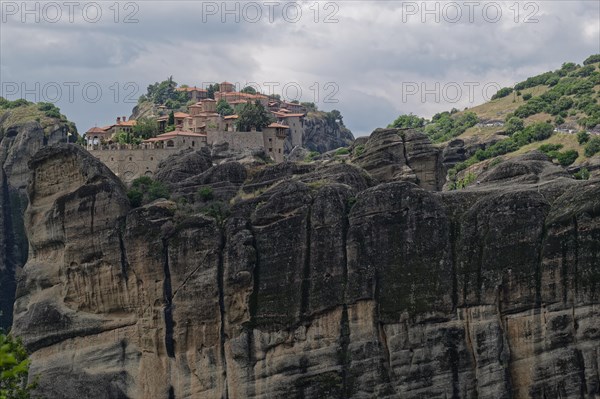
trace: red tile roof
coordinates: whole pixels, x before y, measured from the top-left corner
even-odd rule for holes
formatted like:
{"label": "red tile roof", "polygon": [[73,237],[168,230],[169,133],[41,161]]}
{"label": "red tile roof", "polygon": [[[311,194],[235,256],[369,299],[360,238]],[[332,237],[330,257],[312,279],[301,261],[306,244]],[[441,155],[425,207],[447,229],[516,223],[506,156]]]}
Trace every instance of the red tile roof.
{"label": "red tile roof", "polygon": [[306,115],[303,113],[289,113],[275,112],[276,111],[272,112],[275,116],[282,118],[295,117],[302,117]]}
{"label": "red tile roof", "polygon": [[98,133],[102,134],[107,133],[104,129],[96,127],[92,127],[94,128],[90,128],[86,133]]}
{"label": "red tile roof", "polygon": [[173,132],[169,132],[161,134],[156,137],[145,140],[144,142],[155,142],[166,141],[173,138],[180,136],[187,137],[206,137],[206,134],[196,133],[189,131],[171,131]]}
{"label": "red tile roof", "polygon": [[289,126],[277,123],[274,122],[267,126],[270,128],[282,128],[286,129],[290,127]]}

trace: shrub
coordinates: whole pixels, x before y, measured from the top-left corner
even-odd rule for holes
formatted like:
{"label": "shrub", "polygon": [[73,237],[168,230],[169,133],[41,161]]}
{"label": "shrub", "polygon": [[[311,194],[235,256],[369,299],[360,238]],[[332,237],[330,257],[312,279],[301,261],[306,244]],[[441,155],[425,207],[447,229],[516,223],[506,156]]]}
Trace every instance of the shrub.
{"label": "shrub", "polygon": [[559,153],[558,152],[557,159],[561,166],[568,166],[572,164],[579,157],[579,153],[577,151],[573,150],[567,150],[567,151]]}
{"label": "shrub", "polygon": [[524,124],[522,120],[522,119],[512,116],[514,117],[509,118],[506,123],[505,126],[505,132],[509,135],[511,135],[515,133],[524,129]]}
{"label": "shrub", "polygon": [[470,172],[469,171],[465,177],[452,184],[450,187],[451,190],[457,190],[464,189],[476,179],[476,175],[474,173]]}
{"label": "shrub", "polygon": [[526,101],[530,100],[533,96],[531,93],[527,93],[523,95],[523,100]]}
{"label": "shrub", "polygon": [[349,148],[340,148],[336,150],[335,154],[336,156],[343,155],[347,155],[351,152],[347,149]]}
{"label": "shrub", "polygon": [[554,121],[556,126],[562,125],[565,121],[563,117],[559,115],[557,116],[556,117]]}
{"label": "shrub", "polygon": [[425,123],[425,119],[412,114],[406,115],[401,115],[395,120],[387,126],[390,128],[422,128]]}
{"label": "shrub", "polygon": [[583,65],[589,65],[591,64],[600,62],[600,54],[596,54],[588,57],[583,63]]}
{"label": "shrub", "polygon": [[127,192],[127,194],[128,198],[132,207],[138,207],[142,205],[143,196],[143,192],[141,190],[137,189],[132,189]]}
{"label": "shrub", "polygon": [[583,168],[574,174],[575,179],[580,180],[587,180],[589,179],[591,174],[587,168]]}
{"label": "shrub", "polygon": [[493,100],[505,97],[512,93],[513,91],[513,89],[508,87],[503,87],[505,88],[501,88],[497,93],[492,96],[491,100]]}
{"label": "shrub", "polygon": [[30,398],[30,391],[35,388],[35,384],[27,384],[30,362],[25,348],[20,340],[7,335],[0,331],[0,398],[5,399],[25,399]]}
{"label": "shrub", "polygon": [[127,194],[132,207],[138,207],[142,205],[153,201],[159,198],[169,198],[170,194],[168,188],[161,182],[155,180],[148,176],[142,176],[133,180],[130,189]]}
{"label": "shrub", "polygon": [[562,144],[543,144],[538,148],[539,150],[540,151],[547,154],[554,151],[560,150],[563,146]]}
{"label": "shrub", "polygon": [[590,157],[594,155],[599,152],[600,152],[600,137],[595,137],[591,139],[590,139],[585,148],[585,156]]}
{"label": "shrub", "polygon": [[364,153],[365,152],[365,148],[364,145],[359,145],[355,147],[353,151],[353,155],[354,157],[358,157]]}
{"label": "shrub", "polygon": [[320,155],[320,153],[316,151],[311,151],[306,155],[305,160],[305,162],[310,162],[314,160],[314,158]]}
{"label": "shrub", "polygon": [[212,187],[206,186],[201,188],[197,191],[197,196],[203,201],[209,201],[213,199],[214,197],[213,191]]}
{"label": "shrub", "polygon": [[581,131],[577,133],[577,139],[579,144],[582,145],[588,142],[590,138],[590,134],[588,132],[584,131]]}

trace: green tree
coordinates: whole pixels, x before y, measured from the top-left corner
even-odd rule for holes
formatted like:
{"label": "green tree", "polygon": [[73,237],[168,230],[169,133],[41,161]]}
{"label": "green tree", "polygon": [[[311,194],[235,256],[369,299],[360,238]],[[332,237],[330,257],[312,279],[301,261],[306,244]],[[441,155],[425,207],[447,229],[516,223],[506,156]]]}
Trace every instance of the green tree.
{"label": "green tree", "polygon": [[557,155],[557,159],[561,166],[568,166],[575,162],[576,159],[578,158],[579,154],[576,150],[566,150],[568,151],[558,153]]}
{"label": "green tree", "polygon": [[264,107],[258,100],[254,103],[248,102],[239,106],[237,111],[238,117],[236,122],[238,131],[251,131],[253,128],[260,132],[272,122],[270,115]]}
{"label": "green tree", "polygon": [[27,353],[21,341],[3,333],[4,332],[0,331],[0,399],[26,399],[30,398],[30,392],[35,388],[35,384],[27,384],[28,379],[29,367],[30,362],[28,358]]}
{"label": "green tree", "polygon": [[505,128],[505,132],[509,135],[511,135],[515,133],[524,129],[524,123],[522,119],[518,117],[514,116],[510,118],[506,121]]}
{"label": "green tree", "polygon": [[133,180],[130,189],[127,194],[132,207],[138,207],[142,205],[153,201],[159,198],[164,198],[168,199],[170,195],[168,188],[163,183],[148,176],[142,176]]}
{"label": "green tree", "polygon": [[151,118],[144,117],[136,120],[136,124],[133,129],[134,136],[140,138],[144,139],[148,139],[156,136],[158,132],[158,126],[157,121]]}
{"label": "green tree", "polygon": [[507,87],[503,87],[505,88],[501,88],[497,93],[492,96],[491,100],[493,100],[505,97],[512,93],[513,92],[513,88]]}
{"label": "green tree", "polygon": [[582,145],[588,142],[590,138],[590,134],[588,132],[584,131],[579,131],[577,134],[577,139],[579,144]]}
{"label": "green tree", "polygon": [[257,94],[257,92],[255,88],[251,86],[246,86],[239,92],[250,94]]}
{"label": "green tree", "polygon": [[412,114],[405,114],[401,115],[392,122],[388,127],[391,128],[422,128],[425,124],[425,119],[417,116]]}
{"label": "green tree", "polygon": [[212,84],[207,87],[207,94],[208,98],[214,99],[214,94],[220,90],[220,85],[217,83],[213,84]]}
{"label": "green tree", "polygon": [[587,180],[589,179],[591,175],[588,169],[587,168],[583,168],[574,174],[575,179],[580,180]]}
{"label": "green tree", "polygon": [[301,102],[301,105],[306,108],[307,112],[316,112],[318,109],[315,103],[313,102]]}
{"label": "green tree", "polygon": [[332,119],[336,122],[337,122],[342,126],[344,126],[343,119],[343,117],[340,111],[335,109],[331,111],[327,114],[331,115]]}
{"label": "green tree", "polygon": [[174,110],[169,113],[168,119],[168,123],[166,123],[170,126],[174,126],[175,124]]}
{"label": "green tree", "polygon": [[531,93],[527,93],[525,94],[524,94],[522,98],[523,98],[524,101],[526,101],[530,100],[533,96]]}
{"label": "green tree", "polygon": [[600,61],[600,54],[596,54],[588,57],[583,63],[583,65],[589,65],[595,63],[599,63]]}
{"label": "green tree", "polygon": [[599,152],[600,152],[600,137],[595,137],[591,139],[590,139],[586,145],[585,150],[585,156],[590,157],[594,155]]}
{"label": "green tree", "polygon": [[234,111],[234,110],[228,102],[224,99],[220,99],[217,103],[216,108],[217,113],[218,113],[223,116],[233,115]]}

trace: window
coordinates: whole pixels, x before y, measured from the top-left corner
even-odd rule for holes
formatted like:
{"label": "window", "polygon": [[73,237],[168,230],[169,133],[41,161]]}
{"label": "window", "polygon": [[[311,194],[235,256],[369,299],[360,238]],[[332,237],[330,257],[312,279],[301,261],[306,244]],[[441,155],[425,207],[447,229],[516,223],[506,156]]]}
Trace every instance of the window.
{"label": "window", "polygon": [[195,145],[195,141],[192,141],[192,147],[196,146]]}
{"label": "window", "polygon": [[132,157],[129,157],[129,161],[132,161]]}
{"label": "window", "polygon": [[273,152],[271,147],[270,149],[269,147],[268,151],[271,152]]}
{"label": "window", "polygon": [[278,152],[281,153],[281,149],[278,149]]}
{"label": "window", "polygon": [[167,143],[167,147],[174,147],[174,143],[173,140],[168,140]]}
{"label": "window", "polygon": [[269,142],[272,142],[272,138],[269,138]]}

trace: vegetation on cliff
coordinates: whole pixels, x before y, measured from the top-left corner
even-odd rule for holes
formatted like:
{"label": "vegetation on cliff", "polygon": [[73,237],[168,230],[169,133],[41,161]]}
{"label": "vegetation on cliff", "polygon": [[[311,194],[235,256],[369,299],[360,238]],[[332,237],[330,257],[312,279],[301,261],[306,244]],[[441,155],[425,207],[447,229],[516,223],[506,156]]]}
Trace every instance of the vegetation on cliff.
{"label": "vegetation on cliff", "polygon": [[77,141],[77,129],[74,123],[69,121],[66,116],[60,113],[60,109],[51,103],[45,102],[36,103],[30,102],[24,99],[19,99],[12,101],[0,97],[0,132],[0,140],[2,139],[7,126],[11,126],[21,124],[28,122],[38,122],[44,130],[47,136],[57,123],[65,124],[71,142]]}
{"label": "vegetation on cliff", "polygon": [[161,182],[153,179],[147,176],[143,176],[136,179],[132,182],[130,190],[127,193],[131,206],[136,207],[149,203],[159,198],[163,198],[168,199],[170,195],[168,188]]}
{"label": "vegetation on cliff", "polygon": [[0,331],[0,399],[29,399],[31,390],[35,388],[35,384],[28,384],[28,378],[30,361],[21,340],[15,338]]}
{"label": "vegetation on cliff", "polygon": [[459,187],[473,167],[483,161],[500,156],[512,157],[537,149],[542,145],[560,145],[563,151],[554,150],[546,153],[557,163],[564,166],[585,164],[589,158],[600,152],[600,138],[591,139],[588,130],[600,129],[600,54],[589,56],[581,65],[570,62],[564,63],[559,69],[531,77],[510,87],[501,88],[487,103],[461,111],[455,109],[437,114],[430,120],[411,114],[399,116],[389,127],[407,127],[420,129],[434,142],[445,148],[453,139],[468,140],[477,143],[472,151],[464,151],[465,157],[448,167],[448,177],[452,187]]}

